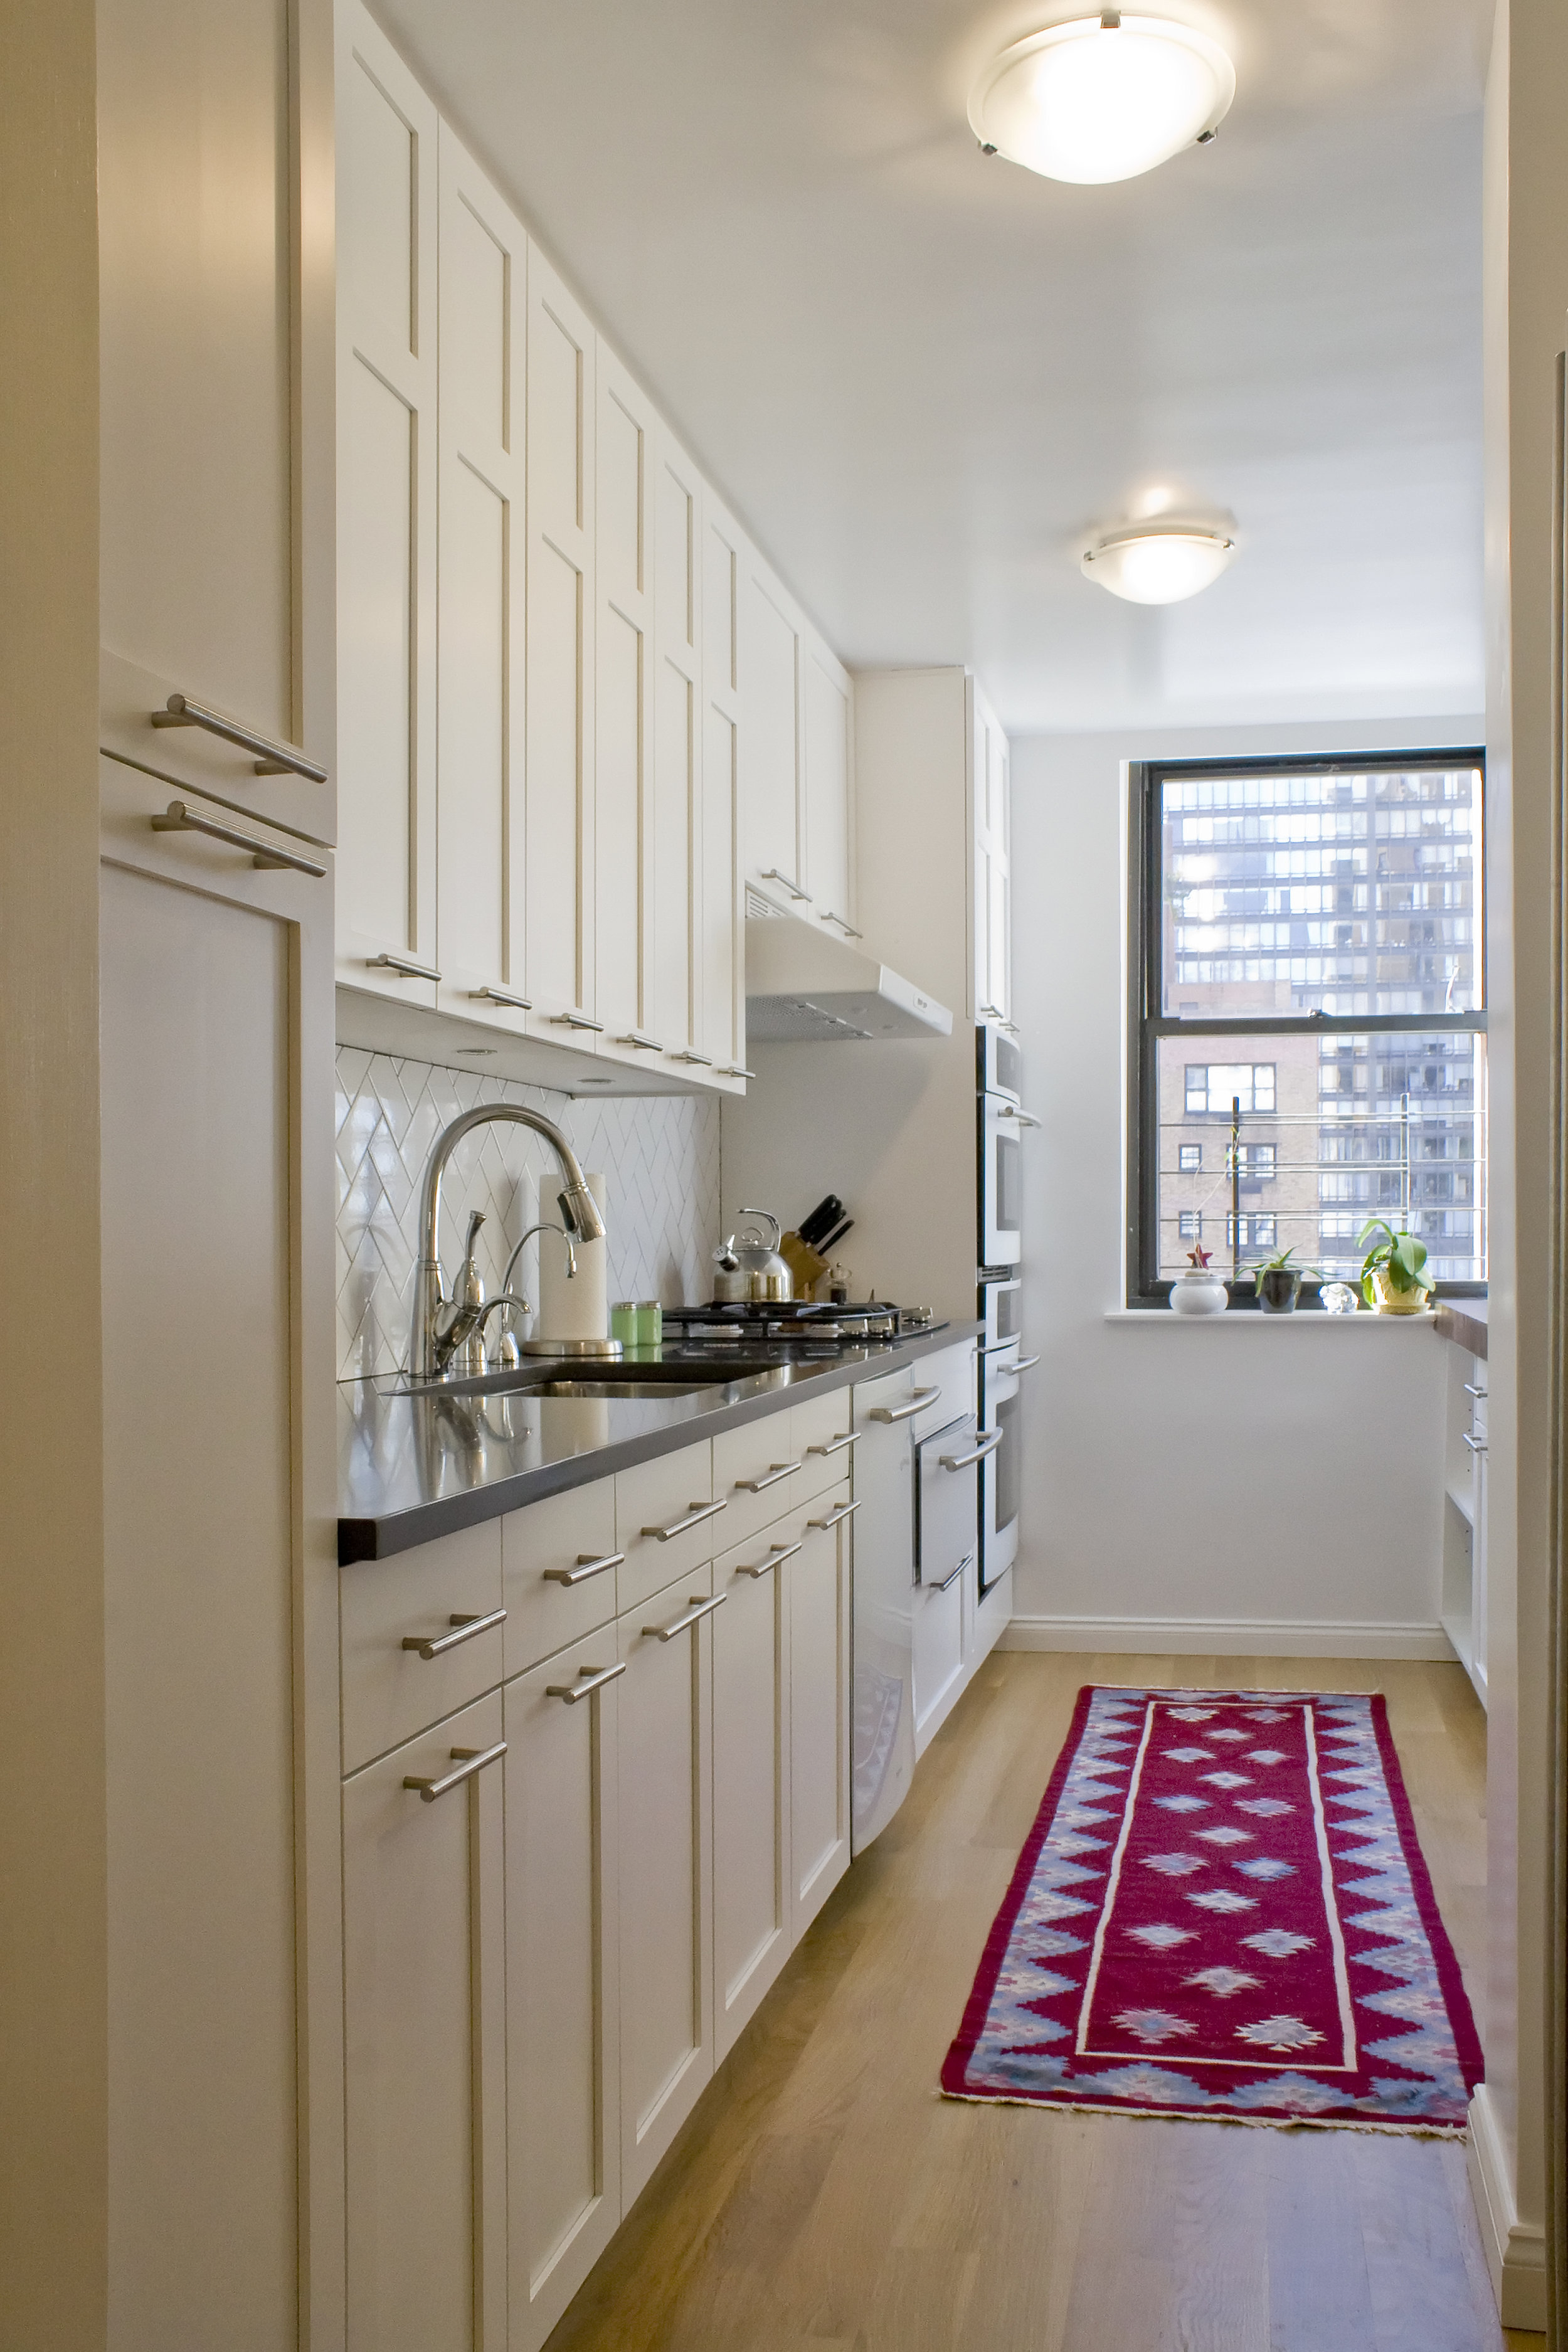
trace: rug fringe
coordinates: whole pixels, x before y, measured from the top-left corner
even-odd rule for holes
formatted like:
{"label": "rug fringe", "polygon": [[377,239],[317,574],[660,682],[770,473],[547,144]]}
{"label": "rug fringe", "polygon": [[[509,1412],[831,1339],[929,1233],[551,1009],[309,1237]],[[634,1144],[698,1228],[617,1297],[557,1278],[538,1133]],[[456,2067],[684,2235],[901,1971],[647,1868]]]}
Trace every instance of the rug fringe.
{"label": "rug fringe", "polygon": [[953,2107],[1031,2107],[1038,2115],[1125,2115],[1140,2124],[1242,2124],[1252,2131],[1381,2131],[1395,2140],[1469,2140],[1469,2124],[1373,2124],[1349,2115],[1196,2115],[1188,2107],[1134,2107],[1083,2098],[1016,2098],[1004,2091],[951,2091],[938,2087],[938,2097],[952,2100]]}
{"label": "rug fringe", "polygon": [[997,2105],[1062,2115],[1087,2114],[1133,2119],[1278,2129],[1316,2128],[1402,2137],[1421,2137],[1468,2142],[1468,2125],[1388,2122],[1331,2116],[1279,2116],[1229,2113],[1219,2115],[1172,2108],[1082,2101],[1065,2101],[988,2092],[955,2092],[939,2086],[938,2098],[956,2104]]}

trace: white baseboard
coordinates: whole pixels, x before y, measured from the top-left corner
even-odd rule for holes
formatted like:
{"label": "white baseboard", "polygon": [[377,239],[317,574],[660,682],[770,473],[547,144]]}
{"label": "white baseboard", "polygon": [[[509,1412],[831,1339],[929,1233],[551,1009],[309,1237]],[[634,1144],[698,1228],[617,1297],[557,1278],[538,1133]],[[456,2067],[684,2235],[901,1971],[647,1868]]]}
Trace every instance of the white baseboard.
{"label": "white baseboard", "polygon": [[1543,2333],[1547,2326],[1544,2227],[1521,2222],[1515,2203],[1512,2179],[1500,2126],[1486,2085],[1480,2084],[1471,2100],[1467,2166],[1486,2256],[1503,2327]]}
{"label": "white baseboard", "polygon": [[1015,1614],[998,1646],[1008,1650],[1196,1655],[1403,1659],[1453,1663],[1456,1651],[1439,1624],[1335,1622],[1106,1618]]}

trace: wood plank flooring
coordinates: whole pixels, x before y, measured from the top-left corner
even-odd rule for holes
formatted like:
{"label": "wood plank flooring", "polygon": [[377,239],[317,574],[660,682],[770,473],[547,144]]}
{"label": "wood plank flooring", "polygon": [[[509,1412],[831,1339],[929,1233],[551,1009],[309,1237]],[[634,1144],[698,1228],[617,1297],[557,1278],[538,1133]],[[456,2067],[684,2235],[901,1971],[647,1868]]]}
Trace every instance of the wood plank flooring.
{"label": "wood plank flooring", "polygon": [[1475,2000],[1483,1964],[1485,1719],[1459,1667],[1409,1664],[1004,1654],[990,1659],[921,1765],[903,1811],[842,1883],[551,2340],[548,2352],[1501,2352],[1505,2342],[1539,2352],[1541,2339],[1500,2332],[1458,2145],[1414,2138],[1057,2114],[942,2102],[935,2086],[984,1941],[1084,1682],[1382,1690],[1439,1902]]}

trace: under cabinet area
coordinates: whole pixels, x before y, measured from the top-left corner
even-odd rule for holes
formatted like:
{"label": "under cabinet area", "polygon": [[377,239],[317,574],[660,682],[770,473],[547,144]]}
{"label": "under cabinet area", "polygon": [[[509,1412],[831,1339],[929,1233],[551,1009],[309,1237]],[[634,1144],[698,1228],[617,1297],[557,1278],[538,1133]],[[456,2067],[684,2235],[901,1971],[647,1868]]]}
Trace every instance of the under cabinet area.
{"label": "under cabinet area", "polygon": [[537,2352],[849,1861],[853,1402],[847,1389],[383,1559],[342,1568],[350,2344],[392,2352]]}

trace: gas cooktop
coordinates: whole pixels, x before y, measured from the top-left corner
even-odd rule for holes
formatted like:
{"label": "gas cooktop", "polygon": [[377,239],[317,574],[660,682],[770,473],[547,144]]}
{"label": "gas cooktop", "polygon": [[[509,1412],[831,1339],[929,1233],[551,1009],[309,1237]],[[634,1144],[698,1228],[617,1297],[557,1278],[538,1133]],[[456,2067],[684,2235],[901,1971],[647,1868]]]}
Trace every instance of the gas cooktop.
{"label": "gas cooktop", "polygon": [[902,1308],[886,1302],[821,1303],[806,1301],[746,1301],[664,1310],[665,1353],[673,1344],[681,1349],[726,1349],[763,1343],[826,1355],[866,1343],[889,1342],[899,1337],[936,1328],[929,1310]]}

